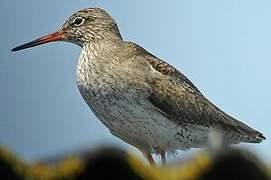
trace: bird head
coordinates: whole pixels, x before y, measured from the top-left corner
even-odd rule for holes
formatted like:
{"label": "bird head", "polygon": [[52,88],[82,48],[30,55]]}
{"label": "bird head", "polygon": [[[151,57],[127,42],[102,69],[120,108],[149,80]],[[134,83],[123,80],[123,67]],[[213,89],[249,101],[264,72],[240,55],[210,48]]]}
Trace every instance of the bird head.
{"label": "bird head", "polygon": [[91,43],[96,43],[103,40],[116,39],[122,39],[120,34],[116,23],[112,17],[108,13],[102,9],[98,8],[88,8],[79,11],[75,13],[70,17],[68,19],[61,28],[57,31],[29,42],[19,46],[12,49],[12,51],[16,51],[24,49],[29,48],[50,42],[61,41],[71,42],[78,45],[82,47],[86,44]]}

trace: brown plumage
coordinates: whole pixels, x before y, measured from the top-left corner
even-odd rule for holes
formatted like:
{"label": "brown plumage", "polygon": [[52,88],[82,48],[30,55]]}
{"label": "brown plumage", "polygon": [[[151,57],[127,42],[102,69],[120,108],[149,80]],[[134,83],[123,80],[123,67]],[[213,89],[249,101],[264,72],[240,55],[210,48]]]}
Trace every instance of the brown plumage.
{"label": "brown plumage", "polygon": [[114,135],[142,151],[150,163],[154,163],[151,153],[157,153],[161,154],[163,163],[165,163],[165,152],[172,151],[179,149],[186,149],[206,146],[209,133],[213,130],[220,131],[223,135],[226,143],[233,144],[244,142],[259,143],[265,138],[261,133],[244,124],[222,111],[205,98],[199,90],[195,87],[191,81],[175,68],[162,60],[154,56],[143,48],[134,43],[123,41],[116,24],[113,18],[103,10],[98,8],[89,8],[77,12],[68,19],[58,32],[46,36],[12,49],[15,51],[54,41],[61,40],[74,43],[82,47],[82,51],[78,61],[77,72],[77,82],[81,95],[97,117],[110,131]]}

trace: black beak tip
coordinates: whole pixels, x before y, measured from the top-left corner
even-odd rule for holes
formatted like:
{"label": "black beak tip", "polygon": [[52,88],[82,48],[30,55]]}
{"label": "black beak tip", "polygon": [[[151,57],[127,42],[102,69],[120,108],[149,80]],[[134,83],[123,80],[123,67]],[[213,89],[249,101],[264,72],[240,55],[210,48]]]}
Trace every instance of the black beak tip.
{"label": "black beak tip", "polygon": [[32,46],[36,44],[32,43],[35,41],[32,41],[32,42],[21,45],[16,47],[10,50],[13,52],[25,49],[30,47],[34,47]]}
{"label": "black beak tip", "polygon": [[11,49],[12,52],[18,51],[24,49],[24,46],[22,44],[21,46],[17,46],[17,47]]}
{"label": "black beak tip", "polygon": [[29,46],[33,44],[32,41],[31,43],[27,43],[16,47],[10,50],[13,52],[25,49],[33,46]]}
{"label": "black beak tip", "polygon": [[18,48],[16,47],[10,50],[13,52],[18,51]]}

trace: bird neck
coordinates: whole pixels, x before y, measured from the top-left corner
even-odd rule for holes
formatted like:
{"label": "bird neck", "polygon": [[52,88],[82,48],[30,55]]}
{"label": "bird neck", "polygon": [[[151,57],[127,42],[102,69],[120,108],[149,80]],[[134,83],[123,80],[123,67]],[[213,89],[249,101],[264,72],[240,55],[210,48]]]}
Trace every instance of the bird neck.
{"label": "bird neck", "polygon": [[105,55],[109,54],[113,55],[115,52],[123,43],[122,39],[116,38],[109,38],[111,39],[107,39],[96,41],[92,41],[91,43],[87,43],[83,45],[80,57],[80,59],[90,60],[99,61],[103,60],[107,60],[109,58],[104,58]]}
{"label": "bird neck", "polygon": [[99,42],[85,44],[82,48],[77,67],[77,81],[78,85],[82,85],[85,86],[87,82],[88,83],[94,83],[94,81],[98,81],[100,79],[105,75],[111,72],[106,69],[107,68],[112,65],[114,66],[114,57],[117,57],[116,53],[119,53],[120,46],[122,46],[123,41],[118,39],[119,40],[114,40],[110,39],[110,40],[99,41]]}
{"label": "bird neck", "polygon": [[88,34],[87,38],[85,39],[81,45],[81,47],[86,46],[97,46],[111,44],[119,41],[119,42],[123,41],[122,37],[118,30],[113,31],[108,30],[106,31],[100,30],[102,31],[95,32],[95,34],[89,33]]}

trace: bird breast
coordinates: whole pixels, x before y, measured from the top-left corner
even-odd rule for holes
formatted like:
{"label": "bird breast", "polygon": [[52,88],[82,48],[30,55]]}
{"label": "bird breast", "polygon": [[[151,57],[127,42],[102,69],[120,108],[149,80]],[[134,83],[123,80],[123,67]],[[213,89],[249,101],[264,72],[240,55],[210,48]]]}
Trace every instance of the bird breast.
{"label": "bird breast", "polygon": [[[84,47],[80,55],[77,67],[77,82],[79,90],[82,96],[86,102],[98,117],[97,113],[102,113],[106,114],[106,112],[99,112],[102,111],[112,110],[118,106],[120,101],[124,99],[131,101],[138,99],[144,99],[149,95],[151,90],[146,77],[149,77],[145,73],[149,71],[146,67],[128,60],[124,62],[118,59],[123,59],[119,53],[115,55],[111,53],[99,53],[96,51],[91,51],[91,47],[88,48]],[[106,103],[109,105],[105,107]],[[113,107],[109,109],[108,106]]]}
{"label": "bird breast", "polygon": [[108,96],[112,95],[119,96],[141,96],[150,93],[150,86],[148,82],[148,77],[151,75],[147,73],[151,68],[139,62],[134,62],[133,60],[122,57],[121,53],[115,54],[119,51],[107,51],[105,50],[101,52],[93,51],[93,47],[84,47],[80,55],[77,67],[77,83],[80,90],[85,91],[89,94],[91,94],[96,97],[103,96]]}

